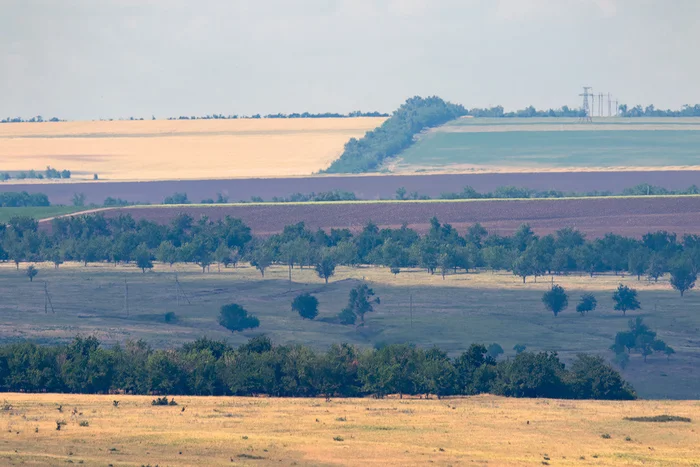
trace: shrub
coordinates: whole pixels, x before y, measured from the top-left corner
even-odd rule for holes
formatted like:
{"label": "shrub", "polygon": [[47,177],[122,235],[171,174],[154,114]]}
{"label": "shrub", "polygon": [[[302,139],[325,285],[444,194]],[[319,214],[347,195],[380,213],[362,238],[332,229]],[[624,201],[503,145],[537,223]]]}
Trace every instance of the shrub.
{"label": "shrub", "polygon": [[678,416],[666,415],[659,415],[655,416],[628,417],[623,418],[627,421],[642,422],[654,422],[658,423],[675,422],[682,422],[689,423],[692,421],[690,418]]}
{"label": "shrub", "polygon": [[177,322],[178,319],[175,313],[176,312],[169,311],[171,312],[166,312],[164,316],[164,319],[166,323],[171,324]]}
{"label": "shrub", "polygon": [[153,400],[152,401],[152,405],[155,406],[174,406],[178,405],[174,398],[170,400],[168,400],[167,396],[162,396],[164,397],[159,397]]}
{"label": "shrub", "polygon": [[84,427],[88,427],[89,425],[89,421],[85,420],[81,420],[79,423],[79,426]]}
{"label": "shrub", "polygon": [[237,304],[229,304],[221,307],[218,324],[232,331],[241,331],[247,329],[257,328],[260,323],[258,318],[253,315],[249,315],[247,311],[244,308]]}
{"label": "shrub", "polygon": [[318,301],[315,297],[308,293],[304,293],[296,297],[292,303],[292,310],[297,312],[302,318],[312,320],[318,315]]}

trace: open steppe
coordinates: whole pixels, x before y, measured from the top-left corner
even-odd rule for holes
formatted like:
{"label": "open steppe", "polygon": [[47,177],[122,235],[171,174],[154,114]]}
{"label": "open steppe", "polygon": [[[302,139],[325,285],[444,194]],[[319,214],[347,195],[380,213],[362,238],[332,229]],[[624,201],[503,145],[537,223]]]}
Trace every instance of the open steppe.
{"label": "open steppe", "polygon": [[[438,400],[358,399],[281,399],[225,397],[176,397],[177,406],[152,407],[151,398],[119,395],[87,396],[61,394],[4,394],[4,410],[0,411],[0,462],[4,465],[64,465],[68,463],[89,466],[179,466],[200,465],[215,466],[366,465],[387,466],[450,465],[501,466],[697,466],[700,455],[700,405],[696,402],[641,401],[617,402],[509,399],[487,396]],[[691,418],[691,422],[650,423],[629,421],[624,417],[652,416],[666,414]],[[58,432],[55,427],[60,420],[67,422]]]}
{"label": "open steppe", "polygon": [[342,153],[344,144],[352,137],[358,137],[381,124],[384,118],[332,118],[328,119],[260,119],[117,121],[18,123],[0,125],[0,171],[44,170],[46,166],[71,170],[76,178],[91,178],[96,173],[101,179],[118,180],[157,180],[309,175],[327,166]]}

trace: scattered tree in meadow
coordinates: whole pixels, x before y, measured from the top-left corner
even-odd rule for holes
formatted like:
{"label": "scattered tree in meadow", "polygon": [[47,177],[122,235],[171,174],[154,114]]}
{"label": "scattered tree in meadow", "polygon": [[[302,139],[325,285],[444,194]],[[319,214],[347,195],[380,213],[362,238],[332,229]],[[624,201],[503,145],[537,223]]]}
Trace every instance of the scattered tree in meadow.
{"label": "scattered tree in meadow", "polygon": [[[667,351],[669,348],[664,341],[656,338],[657,334],[653,331],[643,322],[643,318],[639,317],[635,319],[630,319],[628,323],[629,331],[617,332],[614,343],[610,348],[618,355],[634,351],[638,352],[644,357],[644,361],[647,362],[647,357],[655,352],[664,353],[668,356],[671,353],[675,353],[673,350]],[[628,358],[616,358],[622,365],[626,365]]]}
{"label": "scattered tree in meadow", "polygon": [[547,309],[553,312],[555,317],[562,311],[568,307],[568,297],[563,287],[555,284],[551,289],[543,294],[542,301]]}
{"label": "scattered tree in meadow", "polygon": [[617,311],[623,311],[623,315],[626,315],[626,311],[632,311],[641,308],[641,305],[637,297],[637,291],[622,284],[621,283],[616,291],[613,294],[612,298],[615,303],[614,308]]}
{"label": "scattered tree in meadow", "polygon": [[271,250],[264,246],[259,247],[261,248],[256,248],[253,252],[251,259],[251,263],[254,267],[260,271],[262,277],[264,278],[265,270],[272,264],[273,260],[273,254]]}
{"label": "scattered tree in meadow", "polygon": [[33,282],[34,277],[36,277],[38,273],[38,270],[32,265],[31,265],[27,268],[26,273],[27,277],[29,278],[30,282]]}
{"label": "scattered tree in meadow", "polygon": [[365,284],[361,284],[352,289],[349,294],[348,304],[346,308],[341,311],[339,318],[342,324],[354,324],[357,318],[359,318],[363,326],[365,321],[364,314],[374,311],[373,304],[379,304],[380,300],[379,297],[371,298],[375,296],[374,291]]}
{"label": "scattered tree in meadow", "polygon": [[516,344],[513,348],[513,350],[517,353],[515,354],[519,354],[525,351],[526,350],[526,346],[523,344]]}
{"label": "scattered tree in meadow", "polygon": [[237,304],[229,304],[221,307],[220,313],[218,321],[220,325],[233,332],[248,329],[256,328],[260,325],[258,318],[248,313],[244,308]]}
{"label": "scattered tree in meadow", "polygon": [[315,268],[317,273],[319,277],[324,279],[327,285],[329,278],[335,274],[335,269],[337,264],[334,255],[329,251],[323,251],[320,256],[319,260]]}
{"label": "scattered tree in meadow", "polygon": [[671,267],[670,272],[671,276],[670,281],[672,287],[680,292],[681,297],[683,297],[685,292],[693,288],[697,279],[697,274],[692,265],[689,261],[683,261]]}
{"label": "scattered tree in meadow", "polygon": [[312,320],[318,315],[318,302],[317,298],[312,295],[308,293],[303,294],[299,295],[293,300],[292,305],[292,310],[297,312],[302,318]]}
{"label": "scattered tree in meadow", "polygon": [[137,248],[134,254],[137,266],[145,273],[147,269],[151,270],[154,266],[151,259],[151,254],[148,248],[145,244],[140,244]]}
{"label": "scattered tree in meadow", "polygon": [[577,304],[576,311],[580,313],[582,316],[589,312],[594,311],[597,306],[597,301],[594,295],[590,293],[586,293],[581,296],[579,303]]}

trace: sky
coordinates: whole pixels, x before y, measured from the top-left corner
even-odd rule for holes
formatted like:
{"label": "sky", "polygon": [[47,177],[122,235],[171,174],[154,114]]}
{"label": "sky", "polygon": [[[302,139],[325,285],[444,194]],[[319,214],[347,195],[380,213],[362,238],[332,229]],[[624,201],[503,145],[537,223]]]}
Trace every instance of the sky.
{"label": "sky", "polygon": [[75,120],[87,119],[193,115],[309,112],[392,111],[411,95],[436,95],[470,108],[499,105],[507,108],[581,106],[581,86],[592,86],[595,92],[610,93],[622,103],[672,108],[700,102],[700,60],[696,59],[700,42],[700,1],[688,0],[99,0],[0,0],[0,118],[41,116]]}

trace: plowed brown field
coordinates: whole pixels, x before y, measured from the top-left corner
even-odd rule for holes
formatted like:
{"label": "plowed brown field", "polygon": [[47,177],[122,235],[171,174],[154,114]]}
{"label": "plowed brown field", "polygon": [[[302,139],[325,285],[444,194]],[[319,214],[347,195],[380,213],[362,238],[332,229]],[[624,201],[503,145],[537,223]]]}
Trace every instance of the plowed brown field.
{"label": "plowed brown field", "polygon": [[117,208],[100,211],[109,218],[128,213],[135,218],[167,223],[180,213],[187,213],[198,219],[203,215],[213,220],[229,216],[242,219],[258,235],[269,235],[281,231],[284,226],[303,221],[311,229],[347,228],[357,231],[371,220],[382,227],[399,227],[404,223],[420,232],[428,231],[430,218],[435,216],[442,222],[449,223],[461,231],[478,221],[493,233],[510,234],[523,223],[529,223],[537,233],[550,233],[564,227],[576,228],[592,237],[602,236],[610,232],[630,236],[640,236],[650,231],[665,230],[680,234],[689,233],[700,234],[700,196],[676,197],[593,198],[573,199],[460,201],[450,202],[401,202],[277,204],[224,205],[218,206],[170,206]]}

